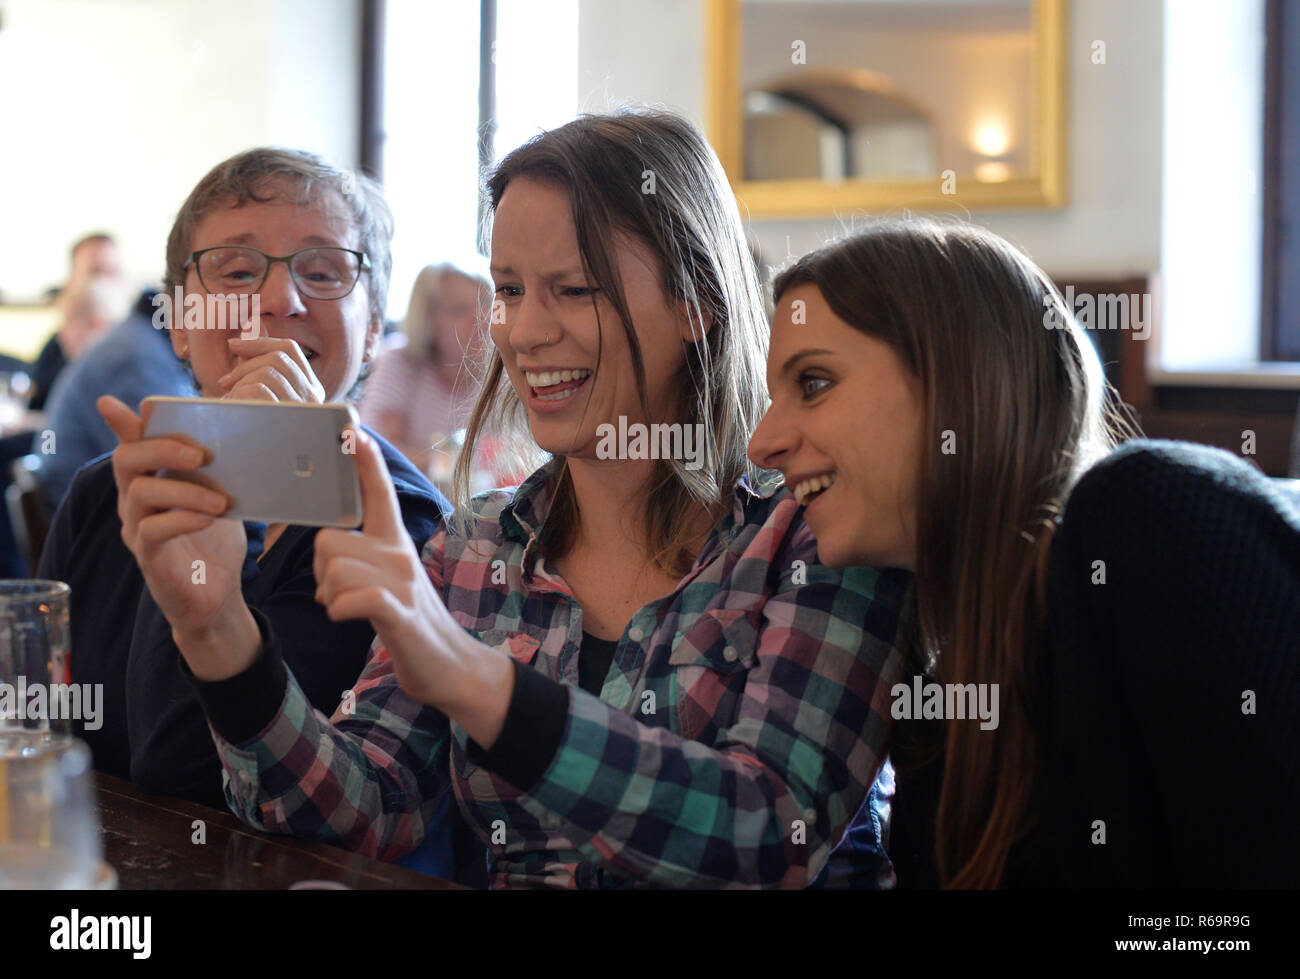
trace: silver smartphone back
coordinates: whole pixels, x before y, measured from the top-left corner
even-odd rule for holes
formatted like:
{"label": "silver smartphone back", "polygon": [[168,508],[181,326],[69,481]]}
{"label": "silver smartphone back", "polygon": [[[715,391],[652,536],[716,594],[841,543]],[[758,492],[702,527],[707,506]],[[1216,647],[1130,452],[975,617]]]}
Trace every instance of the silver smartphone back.
{"label": "silver smartphone back", "polygon": [[356,412],[349,404],[308,404],[157,396],[144,399],[145,437],[173,436],[202,445],[212,457],[209,464],[193,472],[159,471],[159,476],[198,483],[231,496],[232,507],[224,516],[242,520],[310,526],[357,527],[363,518],[354,444],[344,438],[344,427],[357,424]]}

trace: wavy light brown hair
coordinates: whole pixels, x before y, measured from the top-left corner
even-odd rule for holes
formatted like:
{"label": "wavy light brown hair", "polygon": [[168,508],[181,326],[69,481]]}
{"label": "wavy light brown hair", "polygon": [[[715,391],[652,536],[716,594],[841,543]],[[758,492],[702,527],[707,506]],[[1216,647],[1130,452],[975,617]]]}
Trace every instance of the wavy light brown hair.
{"label": "wavy light brown hair", "polygon": [[[764,297],[733,195],[718,159],[697,128],[682,117],[663,111],[626,110],[612,115],[587,115],[536,137],[507,155],[488,180],[489,203],[494,211],[512,180],[522,177],[553,183],[568,195],[585,270],[617,312],[618,324],[599,323],[601,331],[622,327],[630,348],[638,393],[646,420],[702,424],[707,457],[701,469],[688,470],[682,460],[658,460],[646,489],[641,529],[659,568],[683,575],[693,563],[692,518],[702,508],[716,520],[726,510],[733,484],[742,473],[759,476],[746,457],[747,441],[766,408],[765,363],[769,336]],[[709,326],[700,340],[684,343],[684,363],[669,385],[679,395],[668,420],[652,417],[643,360],[618,271],[614,237],[621,232],[645,244],[658,262],[665,297],[685,304],[692,322]],[[476,441],[490,426],[509,444],[534,446],[525,411],[494,347],[456,468],[454,493],[461,515],[468,514],[471,462]],[[540,539],[543,554],[558,558],[574,545],[578,526],[576,501],[565,469]]]}
{"label": "wavy light brown hair", "polygon": [[[776,277],[775,300],[798,285],[816,285],[837,317],[887,344],[923,384],[923,444],[918,485],[914,612],[906,641],[913,666],[944,683],[997,684],[1003,708],[997,729],[949,721],[942,732],[943,776],[936,826],[936,862],[942,887],[997,887],[1012,847],[1028,830],[1042,719],[1032,715],[1038,689],[1037,659],[1044,640],[1046,560],[1057,518],[1074,480],[1132,430],[1116,411],[1096,354],[1049,277],[1010,244],[976,226],[922,219],[881,221],[803,257]],[[955,435],[955,453],[943,453],[944,432]]]}

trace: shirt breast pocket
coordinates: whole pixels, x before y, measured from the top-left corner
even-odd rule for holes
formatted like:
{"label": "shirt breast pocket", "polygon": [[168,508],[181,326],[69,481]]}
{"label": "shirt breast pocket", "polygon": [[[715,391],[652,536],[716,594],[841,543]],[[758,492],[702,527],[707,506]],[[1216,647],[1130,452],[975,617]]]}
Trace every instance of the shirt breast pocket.
{"label": "shirt breast pocket", "polygon": [[674,708],[678,732],[684,737],[709,743],[716,739],[718,732],[734,723],[750,671],[756,663],[758,631],[744,610],[718,610],[704,613],[691,626],[675,639],[668,661],[671,670]]}

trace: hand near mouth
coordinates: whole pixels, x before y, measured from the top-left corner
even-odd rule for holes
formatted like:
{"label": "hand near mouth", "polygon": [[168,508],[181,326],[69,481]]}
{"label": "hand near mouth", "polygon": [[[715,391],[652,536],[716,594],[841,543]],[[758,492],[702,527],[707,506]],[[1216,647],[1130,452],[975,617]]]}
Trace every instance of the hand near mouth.
{"label": "hand near mouth", "polygon": [[309,357],[296,341],[286,338],[257,337],[253,338],[232,338],[228,341],[231,351],[239,360],[231,370],[216,381],[225,392],[220,396],[226,399],[244,399],[279,402],[285,401],[323,403],[326,398],[326,392],[312,369]]}

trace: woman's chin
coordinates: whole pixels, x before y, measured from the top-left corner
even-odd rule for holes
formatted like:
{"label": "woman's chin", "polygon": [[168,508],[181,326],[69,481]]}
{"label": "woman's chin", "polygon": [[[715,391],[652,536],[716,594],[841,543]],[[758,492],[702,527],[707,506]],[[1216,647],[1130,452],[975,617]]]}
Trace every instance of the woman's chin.
{"label": "woman's chin", "polygon": [[839,569],[862,566],[881,568],[907,568],[908,563],[898,555],[881,548],[855,546],[835,534],[833,530],[818,537],[816,528],[809,524],[817,541],[818,561],[826,567]]}
{"label": "woman's chin", "polygon": [[563,456],[567,458],[577,458],[582,456],[583,444],[581,440],[545,430],[549,427],[544,423],[539,426],[534,418],[530,427],[535,442],[541,450],[553,456]]}
{"label": "woman's chin", "polygon": [[823,544],[819,539],[817,546],[818,560],[824,566],[837,569],[851,566],[857,563],[843,555],[834,543]]}

